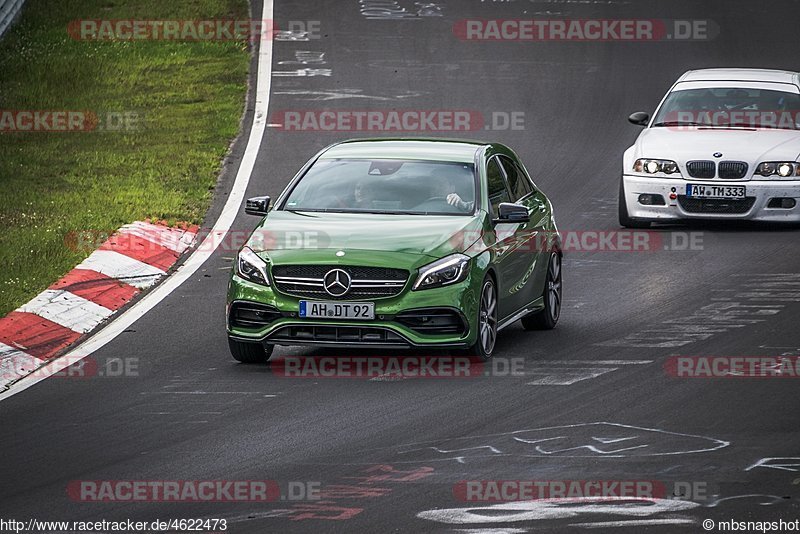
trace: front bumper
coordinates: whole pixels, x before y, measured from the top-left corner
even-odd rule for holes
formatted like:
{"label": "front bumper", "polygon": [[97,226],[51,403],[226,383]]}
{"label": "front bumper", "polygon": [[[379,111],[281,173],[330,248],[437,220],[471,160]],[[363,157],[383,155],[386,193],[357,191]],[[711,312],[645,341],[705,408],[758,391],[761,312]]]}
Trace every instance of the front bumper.
{"label": "front bumper", "polygon": [[[629,216],[633,218],[655,221],[665,221],[685,219],[724,219],[772,222],[800,222],[800,180],[784,181],[745,180],[729,181],[716,179],[702,180],[693,180],[643,177],[634,175],[623,175],[624,194]],[[747,201],[742,203],[730,202],[726,206],[724,202],[710,203],[705,206],[701,203],[687,201],[684,196],[688,183],[698,183],[728,186],[745,186]],[[667,205],[644,205],[639,202],[640,194],[653,194],[662,195]],[[770,200],[776,198],[794,199],[795,205],[791,208],[768,207]],[[670,200],[670,193],[676,193],[679,198]]]}
{"label": "front bumper", "polygon": [[[348,347],[403,348],[418,347],[447,348],[465,348],[473,345],[477,336],[477,298],[482,278],[476,282],[479,274],[473,271],[463,282],[450,286],[414,292],[407,288],[399,295],[388,298],[370,299],[375,305],[375,319],[370,321],[309,319],[298,317],[299,303],[302,299],[279,292],[272,286],[263,286],[249,282],[234,274],[229,283],[226,311],[226,322],[228,335],[237,340],[273,344]],[[450,310],[461,317],[464,326],[462,332],[447,334],[422,332],[398,321],[398,315],[404,312],[429,309]],[[248,328],[232,324],[231,311],[233,304],[254,303],[272,308],[277,312],[267,325]]]}

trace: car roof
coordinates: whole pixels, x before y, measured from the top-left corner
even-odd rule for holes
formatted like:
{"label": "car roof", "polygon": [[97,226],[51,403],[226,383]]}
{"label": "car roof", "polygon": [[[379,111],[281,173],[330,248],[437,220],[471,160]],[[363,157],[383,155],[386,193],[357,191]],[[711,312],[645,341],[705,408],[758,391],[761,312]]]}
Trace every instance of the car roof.
{"label": "car roof", "polygon": [[765,69],[739,68],[714,68],[710,69],[692,70],[685,73],[677,82],[700,81],[729,81],[762,82],[780,83],[796,85],[800,85],[800,80],[797,72],[781,70]]}
{"label": "car roof", "polygon": [[427,160],[448,162],[473,163],[477,152],[489,144],[483,142],[468,140],[437,138],[373,138],[369,139],[357,139],[340,142],[328,148],[320,155],[320,159],[345,159],[349,158],[358,159],[364,158],[377,159],[406,159]]}

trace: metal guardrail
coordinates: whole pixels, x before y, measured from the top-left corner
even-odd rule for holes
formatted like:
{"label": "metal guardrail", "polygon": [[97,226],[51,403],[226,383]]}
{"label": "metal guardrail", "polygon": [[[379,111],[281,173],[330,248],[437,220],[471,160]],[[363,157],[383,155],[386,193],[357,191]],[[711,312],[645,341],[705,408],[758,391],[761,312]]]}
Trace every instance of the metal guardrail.
{"label": "metal guardrail", "polygon": [[0,37],[2,36],[14,20],[25,0],[0,0]]}

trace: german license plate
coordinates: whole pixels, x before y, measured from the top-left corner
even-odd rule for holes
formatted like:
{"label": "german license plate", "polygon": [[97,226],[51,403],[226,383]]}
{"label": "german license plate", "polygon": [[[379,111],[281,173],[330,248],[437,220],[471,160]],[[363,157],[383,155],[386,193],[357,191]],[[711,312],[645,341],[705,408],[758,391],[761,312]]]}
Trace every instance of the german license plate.
{"label": "german license plate", "polygon": [[746,186],[732,186],[704,184],[687,184],[686,189],[686,196],[691,198],[714,199],[744,199],[746,195]]}
{"label": "german license plate", "polygon": [[374,303],[370,302],[351,302],[311,301],[301,300],[299,304],[299,317],[304,318],[335,319],[370,320],[374,320]]}

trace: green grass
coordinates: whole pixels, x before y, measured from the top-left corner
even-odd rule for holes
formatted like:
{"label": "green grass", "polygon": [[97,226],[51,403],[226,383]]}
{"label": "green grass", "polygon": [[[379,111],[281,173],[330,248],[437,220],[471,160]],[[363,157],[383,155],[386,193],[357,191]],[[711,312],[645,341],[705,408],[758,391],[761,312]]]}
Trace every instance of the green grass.
{"label": "green grass", "polygon": [[209,205],[221,162],[238,129],[246,92],[249,55],[246,42],[76,41],[66,31],[69,21],[79,19],[248,19],[247,0],[27,0],[21,17],[0,41],[0,109],[29,110],[92,110],[104,118],[106,112],[136,112],[141,119],[137,130],[127,131],[0,133],[0,317],[21,305],[80,263],[92,251],[67,246],[71,232],[111,231],[126,223],[147,218],[199,223]]}

